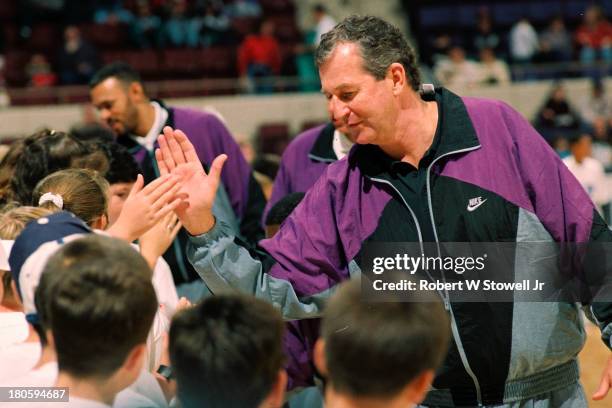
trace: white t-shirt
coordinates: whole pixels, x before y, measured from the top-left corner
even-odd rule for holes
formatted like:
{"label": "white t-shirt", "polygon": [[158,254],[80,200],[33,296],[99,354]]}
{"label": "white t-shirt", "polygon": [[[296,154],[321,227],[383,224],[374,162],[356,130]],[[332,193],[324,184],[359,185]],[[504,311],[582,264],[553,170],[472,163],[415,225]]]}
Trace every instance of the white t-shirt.
{"label": "white t-shirt", "polygon": [[581,163],[578,163],[572,155],[563,160],[571,172],[573,174],[590,196],[592,201],[599,207],[610,200],[609,192],[607,188],[605,172],[603,165],[595,159],[587,156]]}
{"label": "white t-shirt", "polygon": [[[12,342],[0,347],[0,384],[13,378],[24,375],[34,367],[39,360],[41,351],[40,342],[34,341],[24,342],[28,332],[23,332],[24,328],[20,325],[14,326],[15,322],[15,316],[7,317],[5,316],[13,313],[1,313],[0,317],[13,326],[18,333],[15,334]],[[21,343],[13,340],[21,338]],[[26,323],[25,330],[29,330]]]}
{"label": "white t-shirt", "polygon": [[20,312],[0,312],[0,350],[6,347],[16,344],[24,342],[27,338],[29,334],[29,326],[25,318],[25,314]]}

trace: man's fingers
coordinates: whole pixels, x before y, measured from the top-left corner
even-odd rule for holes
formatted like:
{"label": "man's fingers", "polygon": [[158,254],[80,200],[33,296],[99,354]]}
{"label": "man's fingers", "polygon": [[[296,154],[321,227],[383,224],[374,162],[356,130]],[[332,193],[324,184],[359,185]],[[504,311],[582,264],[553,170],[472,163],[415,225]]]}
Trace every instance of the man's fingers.
{"label": "man's fingers", "polygon": [[[176,166],[176,164],[173,159],[170,149],[169,144],[168,146],[166,135],[162,134],[158,137],[158,141],[160,148],[161,156],[163,160],[168,171],[172,171]],[[157,159],[157,154],[156,157]],[[159,163],[159,158],[158,161]]]}
{"label": "man's fingers", "polygon": [[179,144],[182,151],[185,157],[188,162],[200,162],[199,158],[195,149],[193,145],[189,140],[185,133],[179,129],[176,129],[174,133],[175,140]]}
{"label": "man's fingers", "polygon": [[600,384],[596,392],[593,394],[592,399],[595,400],[602,400],[607,394],[610,388],[610,377],[607,371],[604,371]]}
{"label": "man's fingers", "polygon": [[183,151],[180,145],[176,139],[176,131],[169,126],[165,126],[163,130],[169,149],[172,155],[173,160],[177,165],[181,164],[186,163],[186,159]]}
{"label": "man's fingers", "polygon": [[217,183],[218,183],[220,179],[223,166],[227,159],[227,155],[223,154],[221,154],[214,159],[208,174],[208,177],[212,177],[213,180]]}

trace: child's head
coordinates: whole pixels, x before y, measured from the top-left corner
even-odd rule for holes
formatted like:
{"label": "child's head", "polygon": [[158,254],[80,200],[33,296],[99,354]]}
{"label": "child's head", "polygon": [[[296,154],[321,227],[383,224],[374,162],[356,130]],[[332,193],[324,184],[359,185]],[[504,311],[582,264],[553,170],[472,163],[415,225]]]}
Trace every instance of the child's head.
{"label": "child's head", "polygon": [[32,203],[32,192],[38,182],[48,175],[56,171],[73,167],[84,168],[89,168],[103,172],[107,170],[108,164],[104,156],[94,149],[95,146],[83,143],[71,135],[61,132],[47,130],[31,135],[25,139],[23,152],[14,169],[14,175],[11,181],[11,187],[15,200],[26,205]]}
{"label": "child's head", "polygon": [[66,169],[54,173],[46,177],[37,184],[33,192],[33,202],[43,208],[70,211],[93,228],[104,229],[107,224],[107,206],[108,182],[95,171],[84,169]]}
{"label": "child's head", "polygon": [[[52,211],[44,208],[23,206],[11,208],[4,212],[0,213],[0,240],[7,241],[14,241],[29,222],[52,213]],[[9,268],[4,268],[7,270],[0,270],[0,277],[3,294],[0,298],[1,304],[12,309],[19,309],[22,307],[14,284],[12,278]],[[7,258],[6,261],[8,262],[9,251],[5,249],[4,254]]]}
{"label": "child's head", "polygon": [[264,301],[240,295],[219,295],[207,299],[197,306],[183,311],[176,315],[171,325],[169,346],[171,360],[177,381],[178,397],[183,407],[237,408],[266,406],[281,407],[286,381],[286,374],[283,368],[282,338],[284,327],[282,319],[278,311]]}
{"label": "child's head", "polygon": [[407,406],[420,403],[429,389],[436,369],[446,356],[450,334],[449,320],[440,300],[424,294],[420,302],[367,302],[361,299],[361,287],[359,281],[351,281],[340,288],[326,307],[321,329],[321,336],[315,347],[314,361],[317,367],[329,381],[331,394],[353,401],[372,401],[383,402],[388,406]]}
{"label": "child's head", "polygon": [[137,179],[137,177],[140,172],[138,165],[132,156],[126,148],[118,143],[113,142],[109,143],[101,144],[101,148],[105,153],[109,162],[109,167],[104,176],[108,182],[110,186],[108,193],[108,208],[109,224],[112,225],[117,219],[123,207],[125,201]]}
{"label": "child's head", "polygon": [[146,339],[158,307],[156,296],[150,278],[150,270],[145,260],[128,244],[113,238],[92,234],[63,245],[48,261],[43,271],[35,296],[40,319],[44,327],[51,332],[57,355],[59,370],[81,380],[99,381],[117,386],[117,391],[130,385],[139,375],[144,360]]}

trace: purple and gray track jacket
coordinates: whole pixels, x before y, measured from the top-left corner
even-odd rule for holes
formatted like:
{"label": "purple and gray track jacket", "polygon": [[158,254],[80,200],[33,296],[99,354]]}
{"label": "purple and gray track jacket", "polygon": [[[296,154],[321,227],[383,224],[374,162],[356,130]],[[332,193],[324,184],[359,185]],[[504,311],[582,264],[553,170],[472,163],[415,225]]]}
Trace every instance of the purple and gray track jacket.
{"label": "purple and gray track jacket", "polygon": [[[224,208],[219,211],[225,212],[234,210],[231,216],[238,220],[238,232],[244,240],[254,244],[264,236],[260,221],[265,204],[265,198],[259,185],[253,177],[252,170],[244,158],[238,145],[229,131],[217,116],[208,112],[185,108],[167,107],[158,101],[168,112],[167,126],[182,130],[188,137],[195,149],[200,160],[207,169],[216,156],[224,153],[228,155],[221,178],[223,183],[222,196],[217,196],[218,201],[229,202],[230,209]],[[188,282],[198,278],[197,274],[189,263],[185,261],[184,249],[187,242],[187,233],[182,229],[173,245],[165,252],[164,257],[170,266],[176,283]],[[129,137],[122,137],[117,140],[127,147],[141,168],[146,183],[150,182],[160,175],[154,154]],[[155,148],[160,147],[156,141]]]}
{"label": "purple and gray track jacket", "polygon": [[[441,99],[441,139],[434,158],[426,171],[427,205],[437,242],[569,242],[612,241],[612,234],[583,189],[554,152],[524,118],[505,103],[477,98],[463,98],[443,89],[438,91]],[[363,245],[369,242],[422,242],[421,226],[382,164],[384,153],[374,145],[354,146],[347,158],[331,164],[272,239],[262,241],[258,249],[249,251],[238,242],[220,219],[209,233],[189,238],[188,257],[213,292],[227,291],[229,287],[251,293],[276,305],[287,319],[318,317],[335,287],[356,273],[349,265],[359,261]],[[452,323],[453,343],[425,403],[448,406],[492,405],[523,400],[575,384],[578,379],[576,356],[582,347],[585,337],[577,304],[570,303],[458,303],[451,300],[449,311]],[[602,330],[602,338],[609,348],[612,331],[612,305],[598,303],[590,307]],[[298,365],[309,360],[316,329],[304,340],[286,345]],[[529,253],[516,255],[515,280],[530,276]],[[469,211],[466,205],[472,197],[481,197],[484,202],[477,211]]]}

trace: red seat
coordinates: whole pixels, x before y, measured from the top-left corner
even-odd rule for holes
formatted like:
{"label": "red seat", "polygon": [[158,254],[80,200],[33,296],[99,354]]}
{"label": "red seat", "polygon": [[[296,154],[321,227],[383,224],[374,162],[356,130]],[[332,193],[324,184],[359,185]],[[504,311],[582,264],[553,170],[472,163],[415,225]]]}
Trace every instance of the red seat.
{"label": "red seat", "polygon": [[204,77],[221,78],[233,78],[237,77],[236,47],[212,47],[201,50],[199,57],[202,67]]}
{"label": "red seat", "polygon": [[257,148],[259,153],[272,153],[281,156],[289,141],[289,128],[287,123],[282,123],[270,123],[264,124],[259,127],[257,138]]}
{"label": "red seat", "polygon": [[58,100],[56,90],[53,88],[39,88],[27,87],[29,88],[13,89],[9,89],[9,96],[11,101],[11,105],[15,106],[32,105],[57,104]]}
{"label": "red seat", "polygon": [[203,62],[200,54],[200,50],[190,49],[171,49],[162,51],[161,58],[161,65],[163,72],[167,75],[174,77],[188,76],[194,78],[202,75],[203,67]]}
{"label": "red seat", "polygon": [[157,52],[152,50],[130,51],[123,50],[121,51],[106,51],[102,53],[102,61],[106,64],[118,61],[124,61],[134,68],[144,79],[159,79],[162,75],[159,60],[159,56]]}
{"label": "red seat", "polygon": [[95,46],[101,49],[119,49],[125,46],[129,39],[127,26],[123,24],[86,24],[80,26],[83,36]]}
{"label": "red seat", "polygon": [[58,48],[58,44],[62,43],[59,27],[53,24],[46,24],[42,23],[33,26],[32,29],[31,35],[27,43],[27,47],[32,50],[38,52],[55,52]]}
{"label": "red seat", "polygon": [[5,58],[4,76],[9,86],[25,86],[28,82],[28,77],[25,68],[30,58],[30,53],[23,51],[11,51],[6,53]]}

